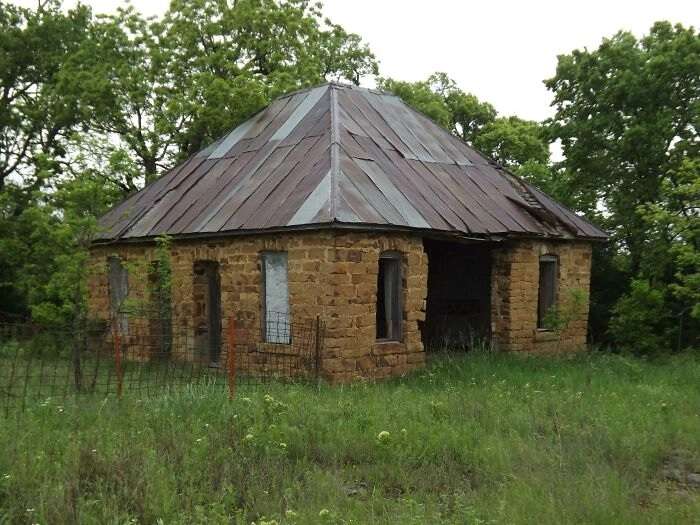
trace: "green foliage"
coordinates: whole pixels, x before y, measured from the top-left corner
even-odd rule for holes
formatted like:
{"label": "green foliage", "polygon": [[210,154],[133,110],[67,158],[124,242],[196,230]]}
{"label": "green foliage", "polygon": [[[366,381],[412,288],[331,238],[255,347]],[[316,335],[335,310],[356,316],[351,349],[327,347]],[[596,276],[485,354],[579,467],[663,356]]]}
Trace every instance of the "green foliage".
{"label": "green foliage", "polygon": [[588,293],[581,289],[569,289],[567,297],[560,299],[560,304],[553,306],[545,315],[543,322],[544,327],[549,330],[554,331],[559,336],[570,326],[572,322],[579,320],[585,311],[589,301]]}
{"label": "green foliage", "polygon": [[84,174],[57,183],[52,193],[35,192],[29,193],[13,185],[0,195],[0,276],[0,288],[8,294],[0,293],[0,311],[20,311],[24,308],[29,309],[36,320],[43,323],[65,323],[84,310],[85,277],[84,266],[87,259],[89,243],[96,230],[96,217],[103,213],[114,201],[114,193],[97,178]]}
{"label": "green foliage", "polygon": [[[334,78],[358,83],[364,75],[378,73],[377,61],[362,39],[323,17],[321,5],[304,0],[174,0],[161,18],[146,18],[129,5],[113,15],[95,15],[85,5],[66,10],[59,0],[47,0],[33,9],[0,2],[0,311],[32,314],[43,321],[62,324],[82,312],[86,249],[95,231],[95,216],[243,121],[278,95]],[[612,244],[594,248],[590,333],[599,341],[639,348],[692,347],[700,335],[700,257],[698,253],[700,194],[700,34],[694,29],[659,21],[641,39],[622,31],[592,50],[577,50],[559,57],[556,75],[545,83],[554,95],[555,116],[544,124],[498,114],[492,105],[459,88],[444,72],[417,83],[381,77],[377,82],[513,172],[613,232]],[[634,321],[653,319],[655,341],[644,343],[646,329],[632,330]],[[550,162],[549,144],[559,140],[564,158],[559,164]],[[649,292],[643,291],[635,281],[648,283]]]}
{"label": "green foliage", "polygon": [[[663,257],[667,259],[667,264],[675,270],[669,289],[672,295],[686,305],[690,315],[696,319],[700,318],[700,251],[698,247],[700,243],[700,158],[685,158],[671,180],[663,180],[661,188],[661,197],[659,202],[641,205],[639,211],[650,231],[650,239],[665,253],[657,253],[651,265]],[[653,266],[644,269],[651,275],[658,275],[658,268]]]}
{"label": "green foliage", "polygon": [[617,341],[626,347],[641,353],[668,350],[671,342],[664,332],[668,319],[667,308],[663,291],[652,287],[648,281],[632,280],[629,293],[622,296],[615,306],[610,328],[611,332]]}
{"label": "green foliage", "polygon": [[[679,335],[689,345],[700,335],[700,325],[697,321],[698,287],[698,213],[700,202],[698,187],[700,144],[698,133],[700,118],[700,35],[695,29],[658,21],[647,35],[639,39],[625,31],[603,41],[598,49],[577,51],[559,57],[556,76],[545,83],[554,93],[555,116],[549,124],[551,137],[561,141],[564,157],[561,168],[565,170],[570,194],[578,209],[594,216],[613,233],[614,247],[604,265],[625,278],[619,279],[598,310],[616,311],[611,333],[619,344],[624,343],[636,348],[657,348],[655,343],[641,341],[648,331],[646,327],[633,328],[634,319],[654,319],[655,336],[671,334],[678,319],[692,311],[691,321]],[[648,281],[655,299],[635,306],[629,301],[635,296],[651,297],[638,283],[628,288],[629,281]],[[592,284],[595,290],[606,275],[598,271]],[[662,311],[639,312],[644,304],[649,308],[662,307]]]}
{"label": "green foliage", "polygon": [[54,401],[38,402],[19,418],[2,421],[0,435],[0,521],[46,523],[270,523],[531,523],[535,515],[538,523],[691,523],[700,511],[700,494],[689,486],[669,478],[665,472],[672,466],[682,474],[700,471],[699,360],[691,354],[648,360],[598,353],[568,358],[529,358],[492,354],[436,360],[431,367],[408,378],[380,384],[357,384],[340,387],[270,384],[256,387],[242,385],[233,403],[222,386],[187,388],[154,398],[126,397],[119,402],[81,400],[77,406],[60,406]]}
{"label": "green foliage", "polygon": [[548,164],[550,153],[540,124],[533,121],[527,121],[514,116],[509,117],[499,117],[487,123],[473,139],[474,146],[481,151],[488,152],[494,159],[507,168],[516,169],[528,162],[534,162],[544,165]]}
{"label": "green foliage", "polygon": [[171,249],[172,239],[166,235],[156,238],[155,258],[154,263],[156,292],[159,298],[159,303],[170,305],[170,300],[172,284],[172,272]]}
{"label": "green foliage", "polygon": [[361,76],[378,71],[374,56],[358,37],[323,19],[320,9],[307,1],[243,0],[231,3],[214,0],[181,1],[175,0],[161,19],[146,19],[131,6],[120,9],[116,15],[99,17],[91,27],[90,36],[78,52],[71,56],[62,78],[66,91],[80,93],[85,118],[95,133],[118,138],[123,148],[137,161],[148,182],[164,169],[198,151],[221,136],[267,104],[271,98],[292,90],[320,83],[329,78],[342,78],[358,83]]}
{"label": "green foliage", "polygon": [[59,80],[67,58],[84,40],[91,16],[89,9],[81,5],[64,13],[58,0],[41,1],[39,9],[32,10],[4,2],[0,3],[0,191],[4,190],[9,176],[19,173],[26,177],[35,189],[39,189],[45,180],[34,169],[38,163],[59,170],[60,160],[66,156],[66,142],[69,134],[80,122],[77,100],[61,89]]}
{"label": "green foliage", "polygon": [[231,129],[282,93],[332,79],[344,79],[357,83],[363,75],[378,72],[375,58],[360,38],[322,17],[321,6],[304,0],[173,1],[163,17],[146,19],[130,5],[111,15],[94,15],[84,5],[65,11],[59,0],[49,0],[32,10],[0,2],[0,229],[0,311],[31,313],[43,322],[65,322],[83,309],[84,267],[87,246],[96,229],[95,219],[114,203]]}

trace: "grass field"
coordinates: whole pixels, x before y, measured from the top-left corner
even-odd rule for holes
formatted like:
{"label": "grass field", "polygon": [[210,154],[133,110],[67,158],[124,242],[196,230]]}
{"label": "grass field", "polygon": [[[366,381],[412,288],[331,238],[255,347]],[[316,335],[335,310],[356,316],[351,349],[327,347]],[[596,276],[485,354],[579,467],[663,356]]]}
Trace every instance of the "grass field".
{"label": "grass field", "polygon": [[700,523],[700,489],[687,482],[687,474],[700,472],[700,358],[697,354],[652,361],[596,353],[567,359],[478,355],[435,359],[429,368],[405,379],[379,384],[360,384],[343,387],[276,385],[242,388],[234,402],[228,402],[224,388],[201,385],[155,398],[96,401],[85,398],[75,406],[60,406],[48,400],[0,423],[0,523],[184,523],[557,523]]}

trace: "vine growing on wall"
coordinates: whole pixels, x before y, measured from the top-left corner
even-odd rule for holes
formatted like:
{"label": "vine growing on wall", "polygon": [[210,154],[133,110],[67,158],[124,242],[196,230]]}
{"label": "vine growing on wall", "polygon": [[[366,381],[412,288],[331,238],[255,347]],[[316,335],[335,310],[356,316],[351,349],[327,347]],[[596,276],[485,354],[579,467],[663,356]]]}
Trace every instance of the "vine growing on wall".
{"label": "vine growing on wall", "polygon": [[575,288],[568,291],[568,296],[565,301],[550,308],[545,315],[543,321],[544,328],[551,331],[556,335],[557,345],[557,350],[561,341],[563,335],[573,322],[582,319],[588,302],[588,294],[583,290],[579,288]]}

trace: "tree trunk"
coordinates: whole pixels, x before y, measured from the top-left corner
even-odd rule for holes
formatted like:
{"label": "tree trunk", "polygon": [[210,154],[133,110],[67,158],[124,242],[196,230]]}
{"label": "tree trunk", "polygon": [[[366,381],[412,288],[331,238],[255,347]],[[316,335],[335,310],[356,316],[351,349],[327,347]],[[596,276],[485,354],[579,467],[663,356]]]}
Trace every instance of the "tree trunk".
{"label": "tree trunk", "polygon": [[158,178],[157,168],[157,164],[155,158],[144,158],[143,163],[145,170],[145,183],[148,184],[152,182]]}

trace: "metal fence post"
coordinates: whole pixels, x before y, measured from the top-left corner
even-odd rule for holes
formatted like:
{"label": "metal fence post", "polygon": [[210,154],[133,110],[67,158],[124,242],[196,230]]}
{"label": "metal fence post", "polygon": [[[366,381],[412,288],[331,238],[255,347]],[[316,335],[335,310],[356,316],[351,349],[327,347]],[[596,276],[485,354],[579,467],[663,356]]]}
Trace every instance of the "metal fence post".
{"label": "metal fence post", "polygon": [[72,357],[72,361],[75,387],[77,393],[81,393],[83,383],[81,361],[81,353],[83,345],[84,329],[85,328],[82,324],[80,318],[76,316],[74,327]]}
{"label": "metal fence post", "polygon": [[227,378],[229,394],[229,399],[233,399],[235,395],[236,369],[236,357],[235,334],[235,320],[232,315],[229,319],[227,330],[227,340],[228,345],[227,356]]}
{"label": "metal fence post", "polygon": [[317,314],[315,324],[315,368],[317,382],[320,378],[321,370],[321,325],[320,316]]}
{"label": "metal fence post", "polygon": [[122,394],[123,374],[122,368],[121,343],[121,339],[119,327],[119,322],[116,318],[113,322],[113,337],[115,360],[115,370],[117,382],[117,397],[121,398]]}

